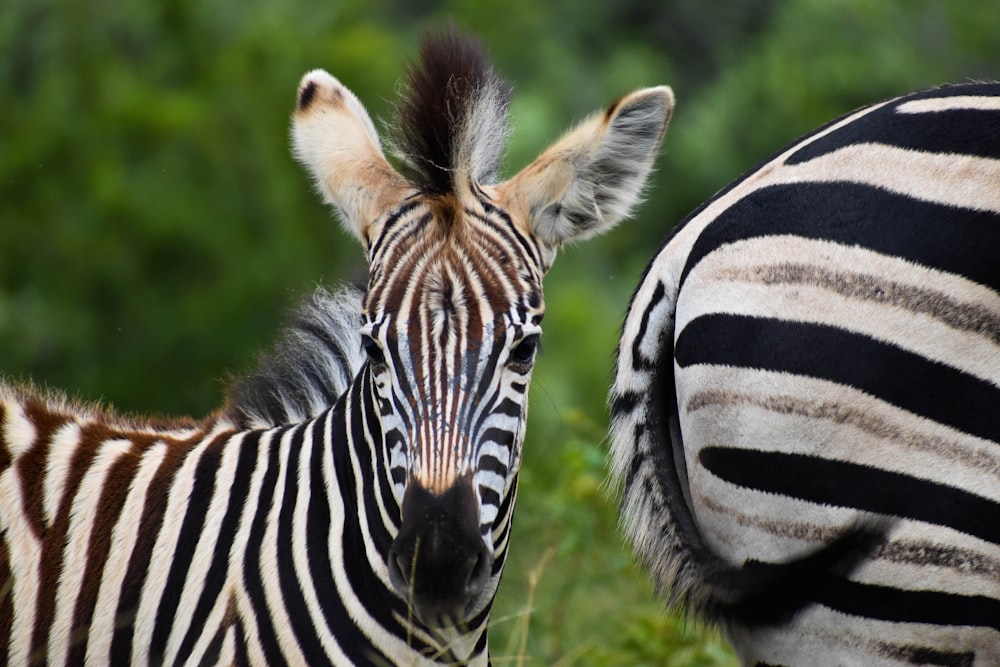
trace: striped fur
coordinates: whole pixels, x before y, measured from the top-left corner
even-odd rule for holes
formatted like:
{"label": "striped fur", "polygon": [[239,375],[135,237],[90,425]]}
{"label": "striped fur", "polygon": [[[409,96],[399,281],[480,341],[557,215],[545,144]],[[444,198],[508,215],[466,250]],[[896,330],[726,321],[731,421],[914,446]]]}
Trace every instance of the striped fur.
{"label": "striped fur", "polygon": [[[925,91],[859,110],[802,139],[728,187],[684,222],[655,256],[632,300],[620,343],[616,379],[611,395],[613,475],[623,489],[622,520],[637,555],[668,599],[702,618],[722,623],[745,665],[1000,665],[1000,84],[970,84]],[[801,592],[805,611],[768,628],[752,623],[759,607],[745,606],[738,615],[718,604],[719,595],[739,596],[740,591],[713,582],[715,572],[750,560],[781,564],[829,542],[849,523],[866,513],[899,517],[883,544],[874,546],[855,573],[819,572]]]}
{"label": "striped fur", "polygon": [[402,147],[424,151],[404,177],[385,160],[374,125],[358,99],[332,76],[319,70],[308,73],[298,89],[292,147],[348,230],[361,240],[370,263],[366,291],[316,292],[257,372],[233,385],[228,406],[208,422],[164,426],[126,421],[27,390],[0,386],[0,583],[0,653],[11,663],[487,665],[487,624],[509,544],[529,385],[543,314],[542,279],[560,245],[616,225],[635,204],[660,146],[673,103],[669,88],[639,90],[589,119],[509,182],[494,182],[507,107],[500,85],[477,44],[452,31],[426,41],[401,108]]}

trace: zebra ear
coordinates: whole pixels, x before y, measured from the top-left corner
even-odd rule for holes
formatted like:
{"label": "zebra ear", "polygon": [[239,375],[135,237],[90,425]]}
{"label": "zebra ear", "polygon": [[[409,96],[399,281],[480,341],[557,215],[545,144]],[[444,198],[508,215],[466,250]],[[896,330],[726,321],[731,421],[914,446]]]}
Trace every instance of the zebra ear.
{"label": "zebra ear", "polygon": [[412,188],[385,159],[375,127],[364,107],[354,94],[326,71],[314,70],[304,76],[299,86],[292,128],[293,154],[311,173],[324,200],[336,209],[345,228],[359,238],[367,249],[373,234],[373,222],[384,212],[396,206]]}
{"label": "zebra ear", "polygon": [[517,175],[497,188],[507,209],[516,219],[525,220],[533,233],[553,250],[567,241],[584,239],[609,229],[628,216],[639,201],[658,152],[674,106],[674,95],[668,86],[638,90],[625,96],[602,113],[595,114],[566,134]]}

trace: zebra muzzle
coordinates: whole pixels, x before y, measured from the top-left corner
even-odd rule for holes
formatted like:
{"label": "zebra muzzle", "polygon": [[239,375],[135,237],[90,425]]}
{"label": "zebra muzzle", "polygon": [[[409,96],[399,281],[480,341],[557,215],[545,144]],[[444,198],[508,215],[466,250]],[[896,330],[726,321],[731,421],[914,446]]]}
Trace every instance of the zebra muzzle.
{"label": "zebra muzzle", "polygon": [[435,494],[413,481],[408,484],[404,495],[400,530],[389,551],[388,564],[390,579],[397,592],[407,599],[416,617],[429,626],[461,625],[475,613],[491,578],[493,555],[485,543],[479,529],[479,505],[470,479],[461,479],[443,493]]}

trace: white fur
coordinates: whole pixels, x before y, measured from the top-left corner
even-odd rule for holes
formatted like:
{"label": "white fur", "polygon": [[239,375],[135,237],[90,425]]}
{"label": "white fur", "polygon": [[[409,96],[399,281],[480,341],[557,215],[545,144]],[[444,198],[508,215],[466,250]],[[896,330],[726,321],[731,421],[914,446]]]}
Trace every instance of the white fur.
{"label": "white fur", "polygon": [[366,244],[373,236],[372,224],[379,215],[392,208],[412,189],[386,161],[372,120],[358,98],[334,77],[323,70],[313,70],[304,76],[299,87],[299,95],[311,85],[314,89],[312,98],[305,108],[297,109],[293,118],[292,143],[294,155],[311,173],[324,200],[338,211],[344,228]]}
{"label": "white fur", "polygon": [[639,202],[657,155],[673,109],[674,97],[670,87],[662,86],[636,91],[624,97],[606,112],[593,115],[565,135],[511,180],[498,187],[507,206],[526,220],[530,230],[552,251],[566,242],[585,239],[608,230],[628,216]]}

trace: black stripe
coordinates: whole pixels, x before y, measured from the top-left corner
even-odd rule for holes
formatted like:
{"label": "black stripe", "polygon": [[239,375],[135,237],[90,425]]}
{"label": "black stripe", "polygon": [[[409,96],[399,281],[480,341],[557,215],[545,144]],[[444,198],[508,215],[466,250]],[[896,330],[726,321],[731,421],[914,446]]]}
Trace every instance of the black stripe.
{"label": "black stripe", "polygon": [[[501,477],[506,477],[508,466],[507,461],[502,461],[491,454],[484,454],[479,457],[478,466],[478,470],[494,473]],[[511,446],[512,435],[510,432],[493,428],[489,428],[480,440],[480,446],[487,441],[495,442],[504,446],[508,449],[508,454]],[[505,438],[508,442],[503,442],[500,438]]]}
{"label": "black stripe", "polygon": [[[388,450],[377,445],[381,438],[381,423],[376,414],[375,399],[375,387],[369,376],[362,384],[354,405],[356,411],[349,415],[349,427],[353,430],[355,447],[353,453],[357,458],[363,480],[378,480],[378,485],[363,483],[364,500],[368,513],[370,534],[382,555],[387,553],[392,540],[388,527],[382,523],[382,516],[377,508],[376,491],[384,501],[384,505],[391,521],[397,528],[401,520],[398,505],[395,498],[395,492],[386,474],[389,469],[388,462],[383,456]],[[345,497],[345,503],[354,503],[357,496]]]}
{"label": "black stripe", "polygon": [[[488,632],[482,632],[471,657],[475,657],[478,656],[487,650],[487,646]],[[484,610],[484,616],[489,614],[491,605]],[[488,620],[484,617],[481,622]]]}
{"label": "black stripe", "polygon": [[[496,517],[493,522],[494,528],[498,525],[502,525],[503,529],[494,541],[494,545],[502,544],[506,535],[510,532],[512,525],[512,516],[517,490],[518,476],[515,474],[511,483],[511,487],[507,494],[503,497]],[[499,574],[502,568],[503,560],[494,562],[493,574]]]}
{"label": "black stripe", "polygon": [[[473,423],[464,425],[465,431],[471,434],[480,433],[484,427],[496,414],[493,409],[502,394],[502,387],[498,384],[493,387],[493,391],[487,396],[470,397],[468,402],[475,411]],[[500,436],[501,430],[491,427],[487,427],[486,431],[480,436],[476,446],[478,452],[483,441],[492,439],[492,434]],[[505,441],[496,439],[496,443],[510,447],[513,441],[513,434],[508,432]]]}
{"label": "black stripe", "polygon": [[508,398],[504,398],[496,407],[492,413],[511,417],[520,418],[522,413],[522,409],[521,405]]}
{"label": "black stripe", "polygon": [[[183,664],[188,660],[196,642],[207,624],[208,617],[217,601],[228,573],[230,552],[249,491],[259,446],[260,431],[247,433],[242,441],[233,480],[228,491],[228,505],[219,529],[219,535],[211,564],[206,574],[204,586],[179,651],[177,662]],[[225,626],[220,631],[220,642]]]}
{"label": "black stripe", "polygon": [[896,108],[901,104],[920,99],[953,97],[958,95],[1000,98],[1000,84],[956,86],[911,95],[892,102],[803,147],[788,159],[787,164],[801,163],[849,145],[864,143],[879,143],[922,152],[964,154],[996,159],[1000,157],[1000,136],[995,128],[1000,127],[1000,110],[950,110],[922,113],[899,113]]}
{"label": "black stripe", "polygon": [[[310,489],[318,489],[322,477],[316,478],[316,485],[311,477],[305,480],[299,480],[299,466],[303,448],[310,447],[312,456],[321,456],[324,448],[315,446],[318,440],[317,433],[322,433],[320,423],[313,427],[313,441],[306,441],[304,435],[309,429],[308,424],[292,433],[288,457],[285,462],[285,482],[280,502],[281,506],[277,521],[277,573],[283,605],[288,615],[289,622],[297,639],[298,648],[309,665],[328,664],[328,659],[314,627],[300,586],[309,586],[312,582],[308,579],[300,583],[296,574],[293,557],[293,547],[296,537],[293,528],[293,518],[298,498],[299,484],[307,484]],[[315,471],[316,466],[311,466],[311,471]]]}
{"label": "black stripe", "polygon": [[[308,512],[307,551],[311,584],[317,592],[325,623],[350,662],[354,664],[389,664],[388,658],[380,654],[371,655],[375,650],[369,639],[365,638],[348,613],[333,575],[333,568],[358,569],[374,580],[357,517],[356,484],[350,452],[346,446],[334,448],[334,480],[327,479],[323,467],[323,458],[328,455],[321,438],[317,437],[312,444],[311,478],[326,483],[315,485],[309,501]],[[324,423],[324,431],[329,441],[346,444],[348,440],[347,428],[351,428],[355,446],[364,448],[363,416],[360,405],[363,394],[360,383],[355,383],[349,391],[349,403],[342,400]],[[365,602],[367,611],[378,623],[397,636],[403,636],[383,601],[388,594],[385,590],[366,590],[351,580],[350,585],[355,596]],[[344,563],[330,563],[328,542],[331,538],[332,522],[328,493],[338,494],[344,504],[344,528],[340,538],[344,556]],[[345,414],[345,409],[349,404],[352,414]]]}
{"label": "black stripe", "polygon": [[[105,471],[105,480],[98,503],[101,519],[94,525],[90,536],[80,593],[75,600],[73,622],[72,638],[66,658],[67,665],[84,664],[89,640],[89,631],[91,627],[103,574],[107,566],[107,560],[111,550],[113,532],[120,519],[124,505],[129,497],[116,483],[108,483],[114,481],[122,482],[134,479],[141,461],[141,456],[134,441],[129,452],[123,456],[119,456]],[[0,581],[10,581],[11,574],[7,572],[5,577],[0,572]],[[10,598],[9,590],[0,597]],[[7,653],[0,651],[0,656]]]}
{"label": "black stripe", "polygon": [[702,258],[726,244],[771,235],[790,235],[817,240],[825,240],[847,246],[857,245],[887,255],[900,257],[925,266],[962,276],[1000,292],[1000,263],[997,259],[997,250],[1000,246],[1000,220],[996,214],[952,207],[918,200],[862,184],[839,183],[799,183],[771,186],[754,191],[728,208],[703,230],[692,248],[681,277],[681,290],[688,273]]}
{"label": "black stripe", "polygon": [[991,383],[886,343],[830,326],[724,314],[711,314],[692,320],[677,337],[675,357],[681,368],[697,364],[713,364],[783,372],[826,380],[853,387],[910,412],[933,420],[972,435],[1000,443],[1000,389]]}
{"label": "black stripe", "polygon": [[[379,235],[374,241],[369,251],[369,257],[374,257],[380,252],[382,244],[388,241],[389,232],[396,223],[405,216],[424,202],[419,198],[414,198],[406,201],[393,212],[388,215],[380,231]],[[430,212],[425,212],[423,217],[430,218]]]}
{"label": "black stripe", "polygon": [[[1000,544],[1000,504],[965,490],[904,474],[853,463],[825,459],[807,455],[712,446],[699,451],[699,462],[712,474],[732,484],[762,492],[783,495],[814,503],[851,508],[874,513],[897,516],[948,527],[995,544]],[[1000,609],[995,617],[1000,621]]]}
{"label": "black stripe", "polygon": [[817,601],[835,610],[855,616],[892,622],[915,623],[943,626],[966,626],[990,628],[1000,631],[1000,600],[978,595],[962,595],[930,590],[903,590],[889,587],[858,583],[829,576],[821,587]]}
{"label": "black stripe", "polygon": [[499,383],[494,387],[494,383],[501,353],[506,346],[506,341],[500,339],[493,342],[487,359],[484,366],[484,370],[474,390],[470,394],[470,401],[477,404],[483,400],[487,393],[493,390],[493,395],[490,396],[490,403],[492,403],[496,394],[499,390]]}
{"label": "black stripe", "polygon": [[613,394],[610,400],[609,412],[613,420],[620,415],[627,415],[631,413],[643,403],[643,396],[633,391],[627,391]]}
{"label": "black stripe", "polygon": [[[156,619],[149,648],[150,659],[155,663],[160,663],[164,659],[166,646],[178,610],[179,602],[212,499],[215,486],[215,476],[218,470],[225,443],[220,437],[206,447],[196,466],[194,480],[171,561],[170,568],[156,614]],[[188,622],[186,618],[180,622]]]}
{"label": "black stripe", "polygon": [[489,487],[483,485],[479,485],[479,492],[481,504],[485,506],[490,506],[499,508],[501,503],[501,497],[499,492]]}
{"label": "black stripe", "polygon": [[407,476],[407,472],[405,467],[395,466],[390,469],[391,479],[393,485],[401,485],[405,483]]}
{"label": "black stripe", "polygon": [[254,615],[258,631],[258,640],[268,664],[285,664],[281,654],[264,592],[260,560],[264,533],[267,526],[267,516],[271,507],[278,475],[280,442],[283,435],[288,429],[283,428],[269,433],[270,437],[263,443],[270,449],[267,465],[262,481],[260,494],[248,537],[244,566],[245,578],[244,584]]}
{"label": "black stripe", "polygon": [[[640,328],[632,342],[632,367],[634,371],[647,370],[654,366],[656,360],[649,360],[644,358],[641,350],[651,318],[651,313],[660,303],[666,294],[665,287],[662,281],[657,280],[657,285],[650,301],[642,315],[640,322]],[[658,335],[669,335],[673,332],[662,332]]]}
{"label": "black stripe", "polygon": [[505,224],[501,225],[488,218],[474,213],[475,217],[481,221],[493,227],[497,231],[505,234],[509,234],[522,249],[534,266],[542,268],[543,264],[540,254],[537,250],[532,237],[531,243],[515,226],[508,213],[485,200],[480,200],[485,212],[499,217]]}
{"label": "black stripe", "polygon": [[[327,627],[338,640],[338,645],[351,657],[353,648],[361,642],[358,633],[344,606],[333,577],[334,564],[330,563],[328,542],[331,532],[330,501],[326,493],[338,493],[347,501],[342,487],[329,489],[327,483],[316,483],[309,499],[308,512],[307,551],[311,585],[319,593],[318,597]],[[320,437],[315,437],[312,445],[313,449],[310,476],[316,481],[324,480],[323,459],[331,454],[326,452]],[[323,432],[332,429],[331,436],[334,442],[346,443],[346,434],[340,427],[344,402],[329,416],[330,424],[324,419]],[[350,516],[350,504],[344,510]],[[353,387],[347,391],[353,394],[357,392]]]}
{"label": "black stripe", "polygon": [[168,445],[156,472],[147,487],[143,502],[142,515],[137,532],[137,538],[121,586],[116,614],[116,624],[112,640],[109,662],[113,665],[131,665],[132,658],[135,623],[143,587],[149,574],[149,566],[156,539],[163,524],[167,500],[176,471],[183,463],[185,457],[196,443],[173,442]]}

